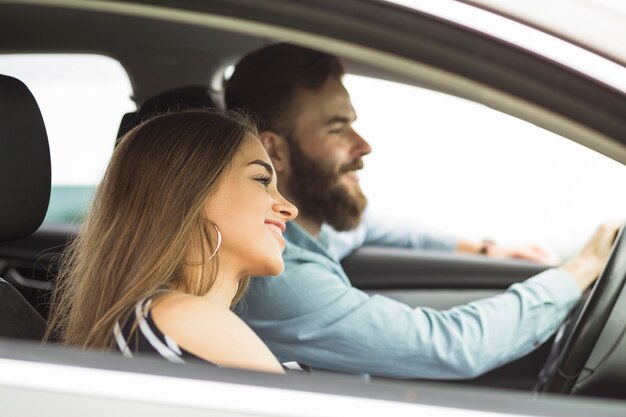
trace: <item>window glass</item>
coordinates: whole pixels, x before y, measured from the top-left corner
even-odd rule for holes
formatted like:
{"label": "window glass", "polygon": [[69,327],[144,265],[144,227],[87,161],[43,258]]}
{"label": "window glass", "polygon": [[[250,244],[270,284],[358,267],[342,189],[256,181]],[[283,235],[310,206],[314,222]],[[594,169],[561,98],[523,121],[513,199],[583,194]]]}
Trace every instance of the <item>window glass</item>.
{"label": "window glass", "polygon": [[619,185],[626,183],[626,167],[596,152],[534,125],[477,103],[425,89],[361,76],[347,75],[343,80],[351,96],[358,118],[354,128],[371,143],[373,152],[364,158],[365,168],[361,174],[362,185],[369,199],[370,208],[379,215],[406,218],[471,239],[491,238],[506,243],[532,242],[551,247],[564,257],[572,256],[597,225],[604,221],[622,218],[626,212],[626,196]]}
{"label": "window glass", "polygon": [[79,222],[88,206],[95,186],[100,180],[112,153],[119,124],[124,113],[134,111],[136,107],[131,98],[132,90],[128,76],[117,60],[96,55],[36,54],[21,55],[0,55],[0,73],[18,78],[28,86],[39,104],[47,130],[50,145],[52,169],[52,188],[51,199],[45,222],[56,223]]}

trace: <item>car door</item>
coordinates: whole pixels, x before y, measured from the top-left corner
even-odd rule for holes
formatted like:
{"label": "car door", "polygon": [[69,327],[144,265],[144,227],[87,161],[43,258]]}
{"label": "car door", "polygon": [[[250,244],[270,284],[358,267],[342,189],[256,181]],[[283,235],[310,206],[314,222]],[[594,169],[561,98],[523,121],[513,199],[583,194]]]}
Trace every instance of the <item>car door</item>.
{"label": "car door", "polygon": [[[527,120],[605,154],[622,163],[626,162],[626,101],[624,92],[606,80],[567,65],[556,57],[547,57],[540,51],[531,50],[482,30],[471,22],[461,23],[462,13],[443,14],[431,3],[428,9],[415,5],[414,9],[380,2],[347,0],[342,2],[272,1],[247,2],[238,1],[190,1],[182,5],[167,1],[151,2],[131,1],[135,6],[180,7],[197,18],[194,28],[216,25],[215,21],[204,17],[217,18],[222,28],[258,37],[254,46],[262,39],[289,40],[339,54],[356,73],[447,93]],[[444,308],[500,292],[513,283],[538,273],[544,267],[513,261],[493,260],[444,254],[418,253],[386,248],[363,248],[344,260],[343,264],[354,285],[365,290],[392,296],[412,306],[430,306]],[[49,278],[47,258],[41,256],[47,252],[58,253],[76,231],[72,226],[45,226],[32,237],[0,248],[4,271],[15,270],[21,274],[9,273],[16,283],[23,282],[24,291]],[[500,379],[489,379],[490,384],[521,384],[527,387],[534,377],[540,360],[532,359],[532,367],[524,362],[516,368],[507,368]],[[119,12],[126,17],[134,13],[130,8]],[[169,17],[161,13],[158,18],[170,22]],[[231,18],[236,20],[231,28],[226,25]],[[175,77],[175,70],[166,76]]]}

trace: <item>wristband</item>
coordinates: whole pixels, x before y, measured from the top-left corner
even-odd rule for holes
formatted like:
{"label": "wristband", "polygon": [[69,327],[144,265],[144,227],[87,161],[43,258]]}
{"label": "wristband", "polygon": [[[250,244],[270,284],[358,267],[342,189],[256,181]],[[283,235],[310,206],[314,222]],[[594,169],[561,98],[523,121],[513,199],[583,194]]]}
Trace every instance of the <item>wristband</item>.
{"label": "wristband", "polygon": [[480,249],[478,253],[484,255],[488,255],[489,248],[495,245],[495,243],[493,240],[489,239],[483,239],[481,243],[481,245]]}

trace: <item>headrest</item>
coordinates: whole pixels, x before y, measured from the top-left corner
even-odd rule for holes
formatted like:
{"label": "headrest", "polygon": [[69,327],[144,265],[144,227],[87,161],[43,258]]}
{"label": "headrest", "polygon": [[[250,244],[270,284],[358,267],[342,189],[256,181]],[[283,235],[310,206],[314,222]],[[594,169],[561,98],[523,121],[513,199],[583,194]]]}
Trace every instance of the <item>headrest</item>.
{"label": "headrest", "polygon": [[200,108],[214,107],[214,104],[208,93],[208,87],[204,86],[190,86],[178,88],[161,93],[146,100],[137,112],[128,113],[123,116],[118,133],[118,139],[137,125],[155,115],[172,111],[176,111]]}
{"label": "headrest", "polygon": [[51,187],[51,167],[49,146],[44,123],[38,105],[27,87],[20,81],[11,77],[0,75],[0,242],[18,239],[28,236],[38,229],[44,218],[48,207]]}

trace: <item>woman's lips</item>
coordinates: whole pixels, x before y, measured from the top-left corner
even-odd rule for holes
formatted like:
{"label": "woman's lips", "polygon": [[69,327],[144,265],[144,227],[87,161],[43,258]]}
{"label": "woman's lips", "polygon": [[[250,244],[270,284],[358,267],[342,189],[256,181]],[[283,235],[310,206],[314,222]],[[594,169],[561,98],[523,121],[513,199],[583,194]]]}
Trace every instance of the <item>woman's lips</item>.
{"label": "woman's lips", "polygon": [[279,226],[276,225],[271,223],[266,223],[266,225],[269,229],[273,231],[280,236],[282,236],[282,231]]}
{"label": "woman's lips", "polygon": [[286,229],[286,225],[283,221],[273,220],[267,219],[266,221],[265,219],[265,224],[269,227],[276,227],[278,233],[282,235]]}
{"label": "woman's lips", "polygon": [[284,238],[282,235],[285,229],[286,228],[285,223],[277,221],[267,220],[265,222],[266,227],[272,231],[279,239],[282,243],[284,246],[285,242]]}

